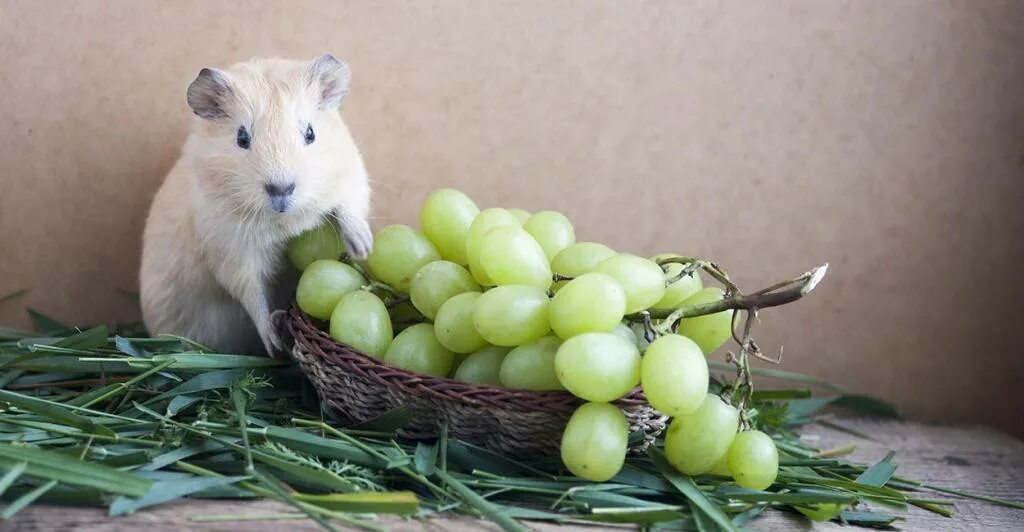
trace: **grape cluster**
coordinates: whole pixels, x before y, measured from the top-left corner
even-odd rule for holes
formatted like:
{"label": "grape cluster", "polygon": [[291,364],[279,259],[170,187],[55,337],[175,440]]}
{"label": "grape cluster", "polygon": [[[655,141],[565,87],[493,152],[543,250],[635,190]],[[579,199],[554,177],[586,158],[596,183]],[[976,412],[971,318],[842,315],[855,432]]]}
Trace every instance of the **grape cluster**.
{"label": "grape cluster", "polygon": [[376,234],[374,248],[365,264],[339,261],[344,248],[329,224],[301,234],[289,243],[288,256],[302,272],[296,295],[297,305],[310,316],[329,322],[329,334],[336,339],[384,362],[416,372],[474,383],[533,391],[565,390],[586,401],[569,419],[560,445],[563,464],[576,476],[595,481],[609,480],[621,470],[626,456],[629,427],[624,414],[611,403],[641,386],[652,407],[674,418],[664,439],[668,461],[682,473],[731,475],[740,486],[762,490],[775,480],[779,458],[772,439],[760,431],[740,431],[740,411],[709,391],[709,372],[705,357],[732,337],[732,310],[681,319],[675,333],[652,335],[651,321],[638,318],[644,310],[669,310],[723,299],[722,289],[703,286],[701,277],[668,254],[647,258],[617,251],[597,242],[577,242],[573,225],[564,215],[553,211],[531,213],[518,209],[489,208],[482,210],[466,195],[452,188],[432,192],[420,208],[420,231],[405,225],[387,225]]}

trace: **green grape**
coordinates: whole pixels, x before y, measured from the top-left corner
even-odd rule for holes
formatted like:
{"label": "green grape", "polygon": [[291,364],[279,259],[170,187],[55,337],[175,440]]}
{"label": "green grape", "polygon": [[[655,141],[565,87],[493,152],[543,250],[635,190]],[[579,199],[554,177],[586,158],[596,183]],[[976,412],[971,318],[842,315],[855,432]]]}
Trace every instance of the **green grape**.
{"label": "green grape", "polygon": [[[577,242],[558,252],[551,260],[551,266],[553,273],[572,278],[591,272],[599,263],[617,254],[612,249],[602,244],[590,242]],[[564,282],[559,282],[554,287],[557,291]]]}
{"label": "green grape", "polygon": [[659,265],[648,259],[628,254],[618,254],[603,261],[595,267],[594,271],[607,274],[616,279],[622,287],[626,295],[626,313],[633,313],[649,308],[660,300],[665,295],[665,280],[664,273]]}
{"label": "green grape", "polygon": [[[713,314],[683,319],[679,321],[677,332],[693,340],[701,349],[704,354],[708,355],[724,344],[732,335],[732,319],[734,310],[725,310]],[[683,301],[680,306],[684,306],[714,302],[722,299],[724,295],[723,291],[717,287],[705,288]]]}
{"label": "green grape", "polygon": [[732,479],[732,474],[728,466],[728,452],[713,464],[707,473]]}
{"label": "green grape", "polygon": [[408,226],[395,224],[384,227],[376,235],[374,245],[368,259],[368,266],[371,274],[377,279],[404,293],[409,293],[411,278],[422,266],[441,259],[437,249],[422,233]]}
{"label": "green grape", "polygon": [[743,431],[736,435],[727,452],[727,458],[728,468],[737,484],[742,487],[750,489],[763,490],[772,485],[777,477],[779,466],[779,455],[774,441],[765,433],[757,430]]}
{"label": "green grape", "polygon": [[636,335],[629,325],[623,322],[619,322],[610,332],[619,336],[639,347]]}
{"label": "green grape", "polygon": [[491,208],[481,211],[473,221],[468,232],[465,243],[468,263],[470,271],[479,284],[492,287],[495,283],[488,277],[480,260],[481,245],[487,232],[496,227],[507,225],[520,226],[521,224],[509,211],[499,208]]}
{"label": "green grape", "polygon": [[306,231],[289,240],[287,246],[286,253],[290,261],[299,271],[303,271],[316,260],[325,259],[338,260],[346,250],[343,242],[335,225],[328,221],[312,229]]}
{"label": "green grape", "polygon": [[699,408],[692,413],[674,418],[665,437],[665,450],[667,458],[674,468],[687,475],[696,475],[708,472],[715,463],[725,455],[737,432],[739,425],[739,412],[733,407],[724,403],[718,396],[709,393]]}
{"label": "green grape", "polygon": [[307,267],[301,276],[296,289],[296,302],[301,310],[312,317],[323,320],[328,320],[339,300],[345,295],[361,288],[366,282],[362,275],[356,270],[350,266],[335,260],[322,259],[313,262]]}
{"label": "green grape", "polygon": [[429,263],[420,268],[414,275],[410,284],[410,297],[413,304],[426,318],[433,320],[440,306],[453,296],[467,292],[480,292],[480,287],[465,268],[453,262],[441,260]]}
{"label": "green grape", "polygon": [[[470,353],[453,353],[453,357],[452,368],[450,372],[450,377],[453,378],[458,368],[470,355]],[[435,328],[435,337],[436,335],[436,326]]]}
{"label": "green grape", "polygon": [[[696,271],[691,274],[681,278],[666,287],[664,295],[652,308],[662,310],[668,310],[678,308],[683,301],[700,291],[704,287],[699,275]],[[666,267],[664,276],[666,279],[673,278],[683,271],[684,265],[677,263],[669,263]],[[660,259],[672,256],[674,254],[660,254],[650,259],[656,262]]]}
{"label": "green grape", "polygon": [[706,360],[698,345],[686,337],[674,333],[660,337],[650,344],[644,354],[641,365],[641,385],[648,401],[655,409],[671,417],[683,416],[694,412],[701,406],[707,395],[709,383],[709,372]]}
{"label": "green grape", "polygon": [[531,214],[529,211],[523,209],[517,208],[509,208],[508,211],[518,220],[520,224],[524,223],[530,218]]}
{"label": "green grape", "polygon": [[537,391],[560,390],[564,389],[555,374],[555,358],[561,342],[556,336],[546,336],[541,338],[525,343],[513,349],[505,356],[500,368],[499,379],[501,385],[510,388]]}
{"label": "green grape", "polygon": [[442,258],[464,266],[468,264],[465,242],[471,224],[480,211],[472,199],[460,191],[450,188],[442,188],[431,193],[422,205],[420,212],[420,226],[424,234],[437,248]]}
{"label": "green grape", "polygon": [[532,215],[523,225],[523,229],[527,231],[540,245],[549,261],[561,251],[575,242],[575,232],[570,220],[561,213],[554,211],[542,211]]}
{"label": "green grape", "polygon": [[508,347],[494,346],[489,346],[467,356],[458,367],[454,375],[455,379],[466,382],[492,386],[501,386],[499,375],[503,360],[510,351]]}
{"label": "green grape", "polygon": [[433,325],[425,323],[410,326],[395,337],[388,348],[384,357],[386,363],[418,373],[443,377],[447,376],[451,370],[453,362],[453,354],[438,342],[435,336]]}
{"label": "green grape", "polygon": [[562,462],[573,474],[581,478],[595,482],[604,482],[618,474],[624,463],[627,450],[629,431],[627,420],[620,409],[611,404],[590,402],[580,406],[573,414],[567,424],[562,436],[560,450]]}
{"label": "green grape", "polygon": [[620,325],[623,318],[626,304],[626,295],[619,283],[613,278],[605,274],[595,272],[584,274],[568,282],[552,298],[549,311],[552,329],[560,338],[567,339],[583,332],[607,332]]}
{"label": "green grape", "polygon": [[436,314],[434,322],[435,333],[439,342],[448,349],[456,353],[470,353],[484,348],[488,343],[480,336],[473,322],[473,316],[477,301],[482,295],[477,292],[467,292],[452,297],[441,305]]}
{"label": "green grape", "polygon": [[473,314],[473,322],[481,337],[490,344],[505,346],[516,346],[540,338],[550,331],[548,312],[549,300],[545,291],[537,287],[522,285],[506,285],[493,288],[484,293],[477,301]]}
{"label": "green grape", "polygon": [[558,350],[555,360],[555,369],[559,382],[574,395],[588,401],[601,402],[609,402],[625,396],[639,384],[641,359],[636,346],[620,336],[611,333],[591,332],[578,335],[566,340]]}
{"label": "green grape", "polygon": [[848,505],[840,503],[821,503],[815,504],[793,506],[797,511],[814,521],[823,522],[832,520],[839,516],[840,513],[846,509]]}
{"label": "green grape", "polygon": [[369,292],[362,290],[357,290],[342,297],[331,314],[329,332],[330,336],[339,342],[346,344],[366,354],[379,358],[383,356],[392,341],[393,332],[387,309],[381,299]]}
{"label": "green grape", "polygon": [[491,228],[481,241],[479,258],[488,278],[496,285],[531,285],[545,290],[550,286],[552,279],[550,266],[542,248],[532,236],[520,227],[508,225]]}

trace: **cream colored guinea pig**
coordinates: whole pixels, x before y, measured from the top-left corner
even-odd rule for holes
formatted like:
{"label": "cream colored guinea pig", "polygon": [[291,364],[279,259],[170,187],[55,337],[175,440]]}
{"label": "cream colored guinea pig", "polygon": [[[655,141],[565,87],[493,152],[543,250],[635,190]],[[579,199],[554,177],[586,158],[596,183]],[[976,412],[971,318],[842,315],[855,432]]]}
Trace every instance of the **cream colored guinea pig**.
{"label": "cream colored guinea pig", "polygon": [[372,234],[368,223],[370,191],[363,160],[337,109],[350,84],[349,67],[329,54],[308,62],[264,58],[236,64],[223,71],[205,67],[187,89],[187,101],[197,118],[181,155],[154,198],[145,226],[140,277],[143,320],[152,334],[170,333],[187,337],[225,353],[275,353],[284,348],[271,322],[271,311],[284,307],[294,288],[296,273],[283,257],[288,239],[329,219],[336,223],[352,258],[365,258],[372,247]]}

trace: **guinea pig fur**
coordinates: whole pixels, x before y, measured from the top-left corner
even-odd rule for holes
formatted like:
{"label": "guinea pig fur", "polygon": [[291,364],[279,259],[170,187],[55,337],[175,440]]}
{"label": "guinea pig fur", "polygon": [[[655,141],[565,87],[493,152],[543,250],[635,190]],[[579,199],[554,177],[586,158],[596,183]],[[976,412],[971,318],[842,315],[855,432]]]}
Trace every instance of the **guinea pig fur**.
{"label": "guinea pig fur", "polygon": [[205,67],[187,89],[187,101],[197,118],[180,156],[156,194],[146,220],[140,275],[140,294],[144,322],[152,334],[167,333],[184,336],[224,353],[279,353],[284,347],[271,321],[271,312],[284,307],[294,291],[296,273],[283,256],[288,239],[329,219],[336,224],[351,258],[364,259],[373,245],[369,224],[370,190],[363,159],[337,109],[349,88],[350,73],[346,64],[327,54],[312,61],[261,59],[238,63],[222,71]]}

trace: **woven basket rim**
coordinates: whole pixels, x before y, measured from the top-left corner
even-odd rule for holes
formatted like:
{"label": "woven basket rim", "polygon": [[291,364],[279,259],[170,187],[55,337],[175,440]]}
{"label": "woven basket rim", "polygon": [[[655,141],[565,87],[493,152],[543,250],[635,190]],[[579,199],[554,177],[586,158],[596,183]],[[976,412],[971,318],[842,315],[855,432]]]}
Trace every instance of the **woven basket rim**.
{"label": "woven basket rim", "polygon": [[[320,358],[333,365],[340,366],[343,370],[387,387],[397,388],[410,395],[430,397],[434,399],[458,401],[479,406],[526,411],[541,411],[564,412],[585,402],[566,391],[549,391],[539,392],[470,383],[449,378],[416,373],[384,362],[352,347],[334,340],[293,302],[285,320],[287,329],[299,347],[305,352]],[[621,407],[636,407],[648,404],[639,386],[627,395],[613,402]]]}

